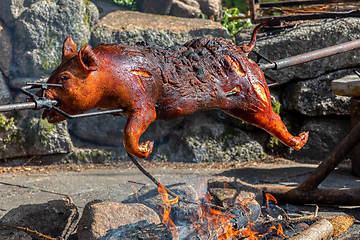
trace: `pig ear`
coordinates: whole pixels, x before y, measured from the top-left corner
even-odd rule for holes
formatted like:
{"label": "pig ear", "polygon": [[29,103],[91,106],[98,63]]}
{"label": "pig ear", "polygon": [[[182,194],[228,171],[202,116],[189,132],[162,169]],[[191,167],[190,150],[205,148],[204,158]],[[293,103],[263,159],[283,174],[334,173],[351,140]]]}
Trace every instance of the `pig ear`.
{"label": "pig ear", "polygon": [[64,61],[71,58],[76,52],[76,45],[72,39],[73,38],[69,37],[67,38],[66,38],[63,44],[62,55],[62,61]]}
{"label": "pig ear", "polygon": [[86,70],[89,71],[95,71],[98,69],[99,65],[99,61],[97,57],[93,51],[90,45],[86,44],[79,50],[78,57],[80,65]]}

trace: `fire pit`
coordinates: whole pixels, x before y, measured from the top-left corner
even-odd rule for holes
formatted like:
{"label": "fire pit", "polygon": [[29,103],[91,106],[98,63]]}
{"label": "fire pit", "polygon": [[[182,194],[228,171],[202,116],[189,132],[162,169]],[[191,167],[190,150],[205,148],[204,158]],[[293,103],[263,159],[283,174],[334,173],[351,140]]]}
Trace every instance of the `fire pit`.
{"label": "fire pit", "polygon": [[[270,200],[269,205],[272,212],[269,218],[265,218],[268,211],[268,203],[263,204],[261,190],[252,187],[259,184],[290,186],[299,184],[317,166],[313,164],[302,164],[280,159],[266,159],[262,161],[239,164],[211,164],[158,163],[140,162],[156,179],[160,179],[163,184],[184,199],[192,200],[192,204],[183,201],[171,204],[171,209],[170,217],[177,227],[179,234],[184,234],[187,229],[182,225],[178,223],[182,220],[187,216],[173,211],[181,209],[184,214],[191,205],[190,213],[197,212],[197,216],[201,217],[202,213],[194,210],[202,208],[193,204],[197,202],[195,195],[197,191],[204,197],[208,189],[213,198],[210,203],[220,208],[214,208],[215,212],[220,211],[226,214],[231,214],[224,210],[230,208],[231,204],[240,200],[240,193],[244,198],[252,197],[260,203],[263,214],[255,223],[254,228],[264,223],[268,224],[269,219],[275,224],[276,230],[272,229],[272,234],[276,233],[280,222],[286,236],[290,236],[288,226],[274,216],[280,215],[284,221],[284,214],[280,209],[284,209],[287,215],[292,218],[301,217],[308,217],[306,224],[310,225],[315,219],[311,218],[315,211],[315,205],[305,205],[299,206],[279,203],[279,208]],[[132,202],[140,203],[150,207],[161,213],[164,205],[158,191],[151,182],[134,167],[127,163],[120,164],[106,167],[102,169],[85,169],[81,168],[77,171],[61,170],[57,168],[49,169],[42,167],[42,171],[33,167],[33,171],[2,174],[0,188],[6,187],[16,194],[5,197],[0,208],[9,210],[17,206],[20,199],[22,204],[42,202],[62,196],[70,196],[76,205],[81,209],[90,201],[97,199],[107,200],[103,204],[119,204],[131,206]],[[358,184],[357,179],[349,174],[349,165],[344,164],[337,169],[322,183],[322,187],[331,188],[355,188]],[[332,217],[342,215],[349,215],[359,219],[358,207],[346,207],[320,206],[317,216],[326,217]],[[103,214],[119,214],[125,218],[130,217],[134,212],[123,212],[105,211],[106,208],[102,208]],[[356,234],[360,228],[358,220],[354,224],[346,234]],[[160,225],[155,228],[166,234],[169,230],[167,226]],[[150,226],[141,228],[146,232],[157,232]],[[241,211],[234,210],[230,213],[233,215],[242,216]],[[110,219],[110,215],[101,215],[102,223],[108,218]],[[193,224],[188,216],[187,220],[192,229]],[[37,231],[45,234],[45,230],[37,229]],[[163,219],[162,215],[159,222],[153,226],[160,224]],[[60,188],[53,189],[54,183]],[[83,211],[83,216],[90,216]],[[101,222],[95,221],[93,226]],[[203,184],[206,179],[209,184]],[[199,186],[204,186],[199,192]],[[35,229],[30,224],[29,229]],[[135,233],[138,228],[132,228]],[[243,181],[250,182],[245,185]],[[140,221],[139,217],[134,223]],[[16,221],[11,223],[16,226]],[[86,231],[91,231],[90,226]],[[29,195],[34,197],[28,199]],[[160,208],[155,207],[160,204]],[[27,212],[23,210],[23,215]],[[198,226],[202,222],[197,222]]]}

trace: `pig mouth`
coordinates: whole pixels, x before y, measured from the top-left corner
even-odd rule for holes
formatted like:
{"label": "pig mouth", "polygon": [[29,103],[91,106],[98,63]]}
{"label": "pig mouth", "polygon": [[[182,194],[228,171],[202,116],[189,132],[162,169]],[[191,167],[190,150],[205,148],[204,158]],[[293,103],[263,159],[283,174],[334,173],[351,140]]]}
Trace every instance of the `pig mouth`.
{"label": "pig mouth", "polygon": [[[54,110],[52,109],[47,109],[43,111],[42,119],[46,119],[47,118],[49,123],[55,123],[60,122],[66,120],[66,117],[65,117]],[[61,110],[62,110],[60,101],[58,101],[58,105],[55,106]]]}

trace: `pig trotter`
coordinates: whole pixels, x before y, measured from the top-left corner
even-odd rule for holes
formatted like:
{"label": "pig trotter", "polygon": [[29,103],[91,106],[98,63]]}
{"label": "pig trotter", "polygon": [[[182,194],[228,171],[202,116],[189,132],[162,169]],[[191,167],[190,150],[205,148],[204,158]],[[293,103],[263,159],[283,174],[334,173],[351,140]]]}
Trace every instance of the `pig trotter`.
{"label": "pig trotter", "polygon": [[272,117],[270,122],[269,120],[266,124],[263,124],[257,125],[267,131],[273,136],[281,141],[281,142],[295,150],[299,150],[304,146],[308,139],[309,132],[304,132],[300,134],[298,135],[300,136],[294,136],[289,133],[286,127],[283,123],[279,115],[275,113],[272,113]]}
{"label": "pig trotter", "polygon": [[294,145],[289,146],[296,150],[300,150],[306,143],[308,138],[309,132],[302,132],[298,137],[294,137],[293,143],[294,141]]}
{"label": "pig trotter", "polygon": [[147,141],[143,143],[140,143],[138,147],[141,152],[148,155],[151,153],[153,148],[154,142]]}

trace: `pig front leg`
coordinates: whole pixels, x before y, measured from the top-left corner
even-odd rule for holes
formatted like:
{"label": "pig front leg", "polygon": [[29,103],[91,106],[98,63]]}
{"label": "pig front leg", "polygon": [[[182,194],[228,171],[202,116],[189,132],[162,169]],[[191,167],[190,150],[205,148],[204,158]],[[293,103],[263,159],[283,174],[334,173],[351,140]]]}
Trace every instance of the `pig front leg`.
{"label": "pig front leg", "polygon": [[123,140],[126,151],[131,154],[139,158],[145,158],[152,152],[153,146],[153,142],[147,141],[139,144],[139,140],[141,136],[145,131],[150,124],[156,119],[156,113],[155,108],[151,107],[142,107],[142,108],[129,111],[127,115],[127,121],[124,132],[123,136]]}

